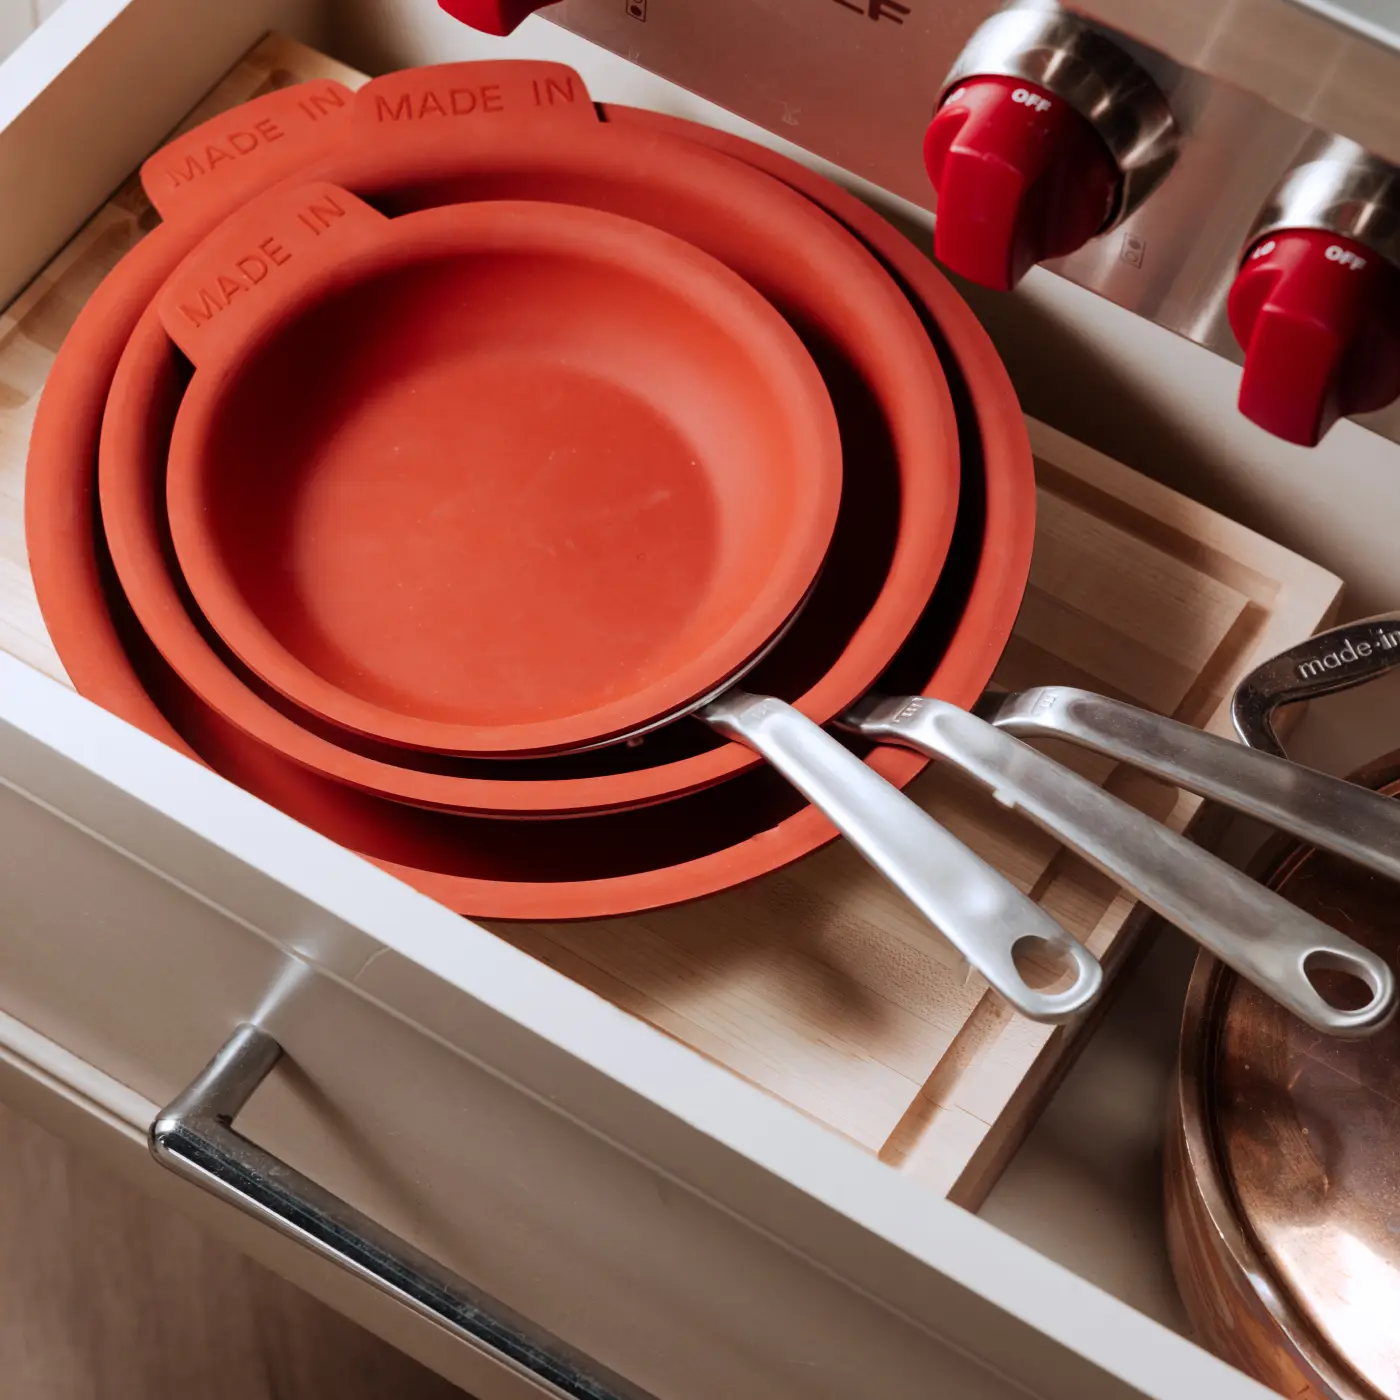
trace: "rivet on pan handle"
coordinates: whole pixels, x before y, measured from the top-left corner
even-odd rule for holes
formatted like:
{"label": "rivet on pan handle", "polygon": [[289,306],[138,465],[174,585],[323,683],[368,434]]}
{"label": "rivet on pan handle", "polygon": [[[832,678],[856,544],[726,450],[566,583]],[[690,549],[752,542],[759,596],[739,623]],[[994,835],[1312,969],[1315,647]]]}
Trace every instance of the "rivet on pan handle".
{"label": "rivet on pan handle", "polygon": [[[1372,1034],[1389,1020],[1395,1009],[1395,979],[1386,963],[1350,938],[1306,913],[1170,829],[983,720],[943,701],[917,697],[867,701],[847,718],[852,727],[869,738],[896,742],[952,763],[1010,809],[1019,811],[1317,1030],[1340,1038]],[[1350,972],[1369,988],[1372,996],[1363,1007],[1343,1009],[1332,1006],[1310,981],[1308,971],[1324,969]]]}
{"label": "rivet on pan handle", "polygon": [[[1020,1013],[1038,1021],[1061,1022],[1086,1009],[1099,994],[1103,973],[1098,961],[1050,916],[901,792],[815,723],[781,700],[732,690],[699,713],[715,729],[756,749],[833,822],[862,855],[914,904],[919,911]],[[1068,989],[1051,993],[1031,988],[1017,967],[1013,952],[1025,940],[1043,943],[1073,966],[1074,982]]]}
{"label": "rivet on pan handle", "polygon": [[647,1394],[546,1336],[498,1302],[236,1132],[232,1123],[281,1058],[282,1048],[272,1036],[254,1025],[242,1024],[197,1078],[157,1118],[149,1134],[152,1155],[163,1166],[372,1285],[496,1361],[528,1379],[547,1394],[571,1400],[652,1400]]}

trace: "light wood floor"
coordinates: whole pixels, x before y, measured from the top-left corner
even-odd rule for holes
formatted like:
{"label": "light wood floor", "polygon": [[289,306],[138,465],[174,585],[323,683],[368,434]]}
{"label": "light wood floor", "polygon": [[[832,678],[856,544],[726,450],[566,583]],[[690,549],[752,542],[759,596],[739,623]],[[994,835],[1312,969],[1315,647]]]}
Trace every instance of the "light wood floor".
{"label": "light wood floor", "polygon": [[157,1400],[186,1396],[217,1400],[467,1400],[464,1394],[284,1282],[204,1234],[197,1226],[162,1209],[25,1120],[0,1108],[0,1395],[28,1400]]}

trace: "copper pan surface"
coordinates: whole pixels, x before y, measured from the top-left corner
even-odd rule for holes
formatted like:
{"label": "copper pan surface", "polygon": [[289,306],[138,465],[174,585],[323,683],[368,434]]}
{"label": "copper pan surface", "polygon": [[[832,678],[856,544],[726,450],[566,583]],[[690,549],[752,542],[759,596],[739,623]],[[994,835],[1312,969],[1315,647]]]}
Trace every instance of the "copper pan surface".
{"label": "copper pan surface", "polygon": [[[1166,1199],[1169,1249],[1180,1290],[1201,1342],[1285,1396],[1371,1400],[1400,1398],[1400,1021],[1366,1040],[1340,1041],[1314,1032],[1207,955],[1200,957],[1193,975],[1183,1019],[1178,1085],[1167,1146]],[[1397,964],[1400,960],[1400,892],[1393,882],[1295,842],[1277,841],[1262,854],[1255,874],[1294,903]],[[1352,779],[1394,797],[1400,790],[1400,752],[1379,761]]]}

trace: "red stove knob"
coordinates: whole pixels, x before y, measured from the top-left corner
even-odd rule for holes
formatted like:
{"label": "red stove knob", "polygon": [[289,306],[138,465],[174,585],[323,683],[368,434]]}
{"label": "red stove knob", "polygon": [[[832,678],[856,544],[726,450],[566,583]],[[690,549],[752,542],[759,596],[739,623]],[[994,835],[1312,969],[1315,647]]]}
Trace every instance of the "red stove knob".
{"label": "red stove knob", "polygon": [[455,18],[484,33],[501,36],[509,35],[518,25],[534,11],[542,8],[553,0],[439,0],[440,7]]}
{"label": "red stove knob", "polygon": [[1282,439],[1305,446],[1315,445],[1338,417],[1380,409],[1400,395],[1400,270],[1356,241],[1321,230],[1297,229],[1270,233],[1249,251],[1233,284],[1227,305],[1230,325],[1246,356],[1238,404],[1243,415]]}
{"label": "red stove knob", "polygon": [[924,147],[925,165],[938,194],[934,247],[937,258],[959,275],[993,289],[1009,290],[1033,264],[1073,252],[1097,234],[1115,213],[1121,174],[1108,148],[1089,122],[1061,98],[1040,87],[1007,76],[977,76],[960,83],[944,101],[927,130]]}

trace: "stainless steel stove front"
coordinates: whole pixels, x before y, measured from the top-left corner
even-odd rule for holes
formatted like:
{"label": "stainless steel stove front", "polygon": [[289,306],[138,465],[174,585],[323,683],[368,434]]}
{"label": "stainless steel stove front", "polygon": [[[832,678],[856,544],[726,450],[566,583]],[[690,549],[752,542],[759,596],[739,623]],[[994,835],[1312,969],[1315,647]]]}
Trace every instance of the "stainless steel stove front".
{"label": "stainless steel stove front", "polygon": [[[1089,0],[1095,22],[1131,52],[1164,89],[1182,133],[1180,156],[1163,182],[1127,218],[1074,254],[1046,265],[1065,278],[1235,361],[1242,359],[1225,317],[1226,300],[1241,254],[1273,191],[1293,165],[1332,135],[1311,124],[1313,106],[1339,112],[1345,104],[1328,61],[1359,81],[1379,65],[1400,85],[1400,55],[1381,65],[1382,48],[1309,13],[1301,32],[1288,0],[1260,0],[1247,7],[1267,32],[1287,37],[1251,56],[1237,53],[1248,25],[1238,6],[1215,8],[1219,48],[1211,49],[1205,10],[1194,4],[1154,8],[1120,0]],[[922,164],[921,141],[946,77],[975,29],[998,7],[974,0],[566,0],[543,11],[550,20],[821,155],[907,201],[929,210],[936,202]],[[1362,103],[1351,94],[1348,136],[1371,135],[1384,147],[1397,103]],[[1203,69],[1242,75],[1295,101],[1296,115]],[[1104,23],[1113,18],[1192,59],[1189,68]],[[1368,427],[1400,441],[1400,408],[1364,418]],[[1304,79],[1296,70],[1306,63],[1309,37],[1317,69]],[[1395,146],[1400,152],[1400,118],[1395,118]]]}

